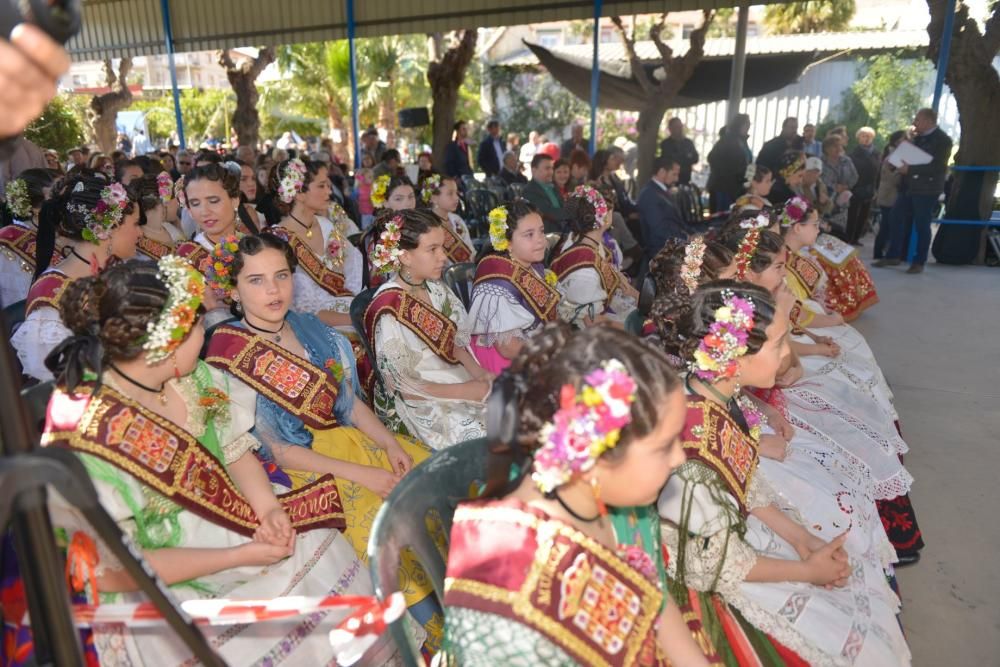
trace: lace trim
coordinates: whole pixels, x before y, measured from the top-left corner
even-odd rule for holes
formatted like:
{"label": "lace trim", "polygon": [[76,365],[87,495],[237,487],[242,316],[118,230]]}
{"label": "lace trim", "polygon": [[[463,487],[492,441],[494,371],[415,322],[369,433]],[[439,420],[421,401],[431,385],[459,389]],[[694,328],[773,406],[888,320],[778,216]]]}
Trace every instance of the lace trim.
{"label": "lace trim", "polygon": [[878,431],[865,422],[842,410],[808,389],[798,387],[793,389],[795,395],[823,411],[828,412],[843,420],[878,444],[886,454],[905,454],[910,450],[903,439],[897,435],[895,442],[891,442]]}
{"label": "lace trim", "polygon": [[238,437],[231,442],[223,445],[222,449],[224,457],[224,462],[227,466],[236,461],[248,451],[255,451],[263,445],[252,434],[248,432]]}
{"label": "lace trim", "polygon": [[[684,584],[696,590],[708,592],[713,589],[725,595],[736,594],[757,561],[757,552],[733,531],[724,530],[709,536],[693,536],[688,539],[685,548],[685,571],[682,579],[677,571],[678,558],[670,558],[668,564],[668,572],[672,578],[683,580]],[[676,527],[668,523],[661,523],[661,536],[670,553],[674,554],[679,553],[679,535]]]}

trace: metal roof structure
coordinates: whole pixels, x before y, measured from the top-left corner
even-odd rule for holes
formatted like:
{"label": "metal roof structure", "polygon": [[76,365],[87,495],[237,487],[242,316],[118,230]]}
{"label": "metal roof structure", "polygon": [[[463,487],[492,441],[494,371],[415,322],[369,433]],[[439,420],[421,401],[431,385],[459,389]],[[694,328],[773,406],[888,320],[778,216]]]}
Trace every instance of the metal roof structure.
{"label": "metal roof structure", "polygon": [[[352,8],[356,38],[393,34],[430,33],[460,29],[538,23],[548,21],[594,18],[594,0],[556,0],[544,3],[527,0],[425,0],[416,3],[391,0],[283,0],[83,0],[83,30],[66,45],[75,60],[93,60],[165,53],[167,37],[164,25],[164,12],[169,16],[174,51],[193,51],[342,39],[348,38],[348,13]],[[739,0],[603,0],[603,16],[683,11],[737,6]]]}

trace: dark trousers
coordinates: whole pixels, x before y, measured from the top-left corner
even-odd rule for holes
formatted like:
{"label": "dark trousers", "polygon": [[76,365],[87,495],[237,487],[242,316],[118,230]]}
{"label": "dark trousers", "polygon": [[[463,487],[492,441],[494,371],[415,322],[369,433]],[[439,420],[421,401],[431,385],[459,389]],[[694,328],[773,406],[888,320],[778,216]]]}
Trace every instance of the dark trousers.
{"label": "dark trousers", "polygon": [[916,227],[917,237],[917,246],[913,264],[926,264],[931,238],[931,222],[938,205],[938,195],[919,195],[903,194],[898,199],[892,211],[892,230],[890,247],[887,254],[888,258],[905,260],[913,228]]}
{"label": "dark trousers", "polygon": [[895,207],[889,206],[880,206],[881,215],[879,227],[874,243],[873,256],[874,259],[882,259],[890,242],[891,236],[891,230],[892,212]]}
{"label": "dark trousers", "polygon": [[872,201],[871,197],[852,197],[849,207],[845,233],[847,242],[853,244],[858,243],[863,234],[871,212],[871,207]]}

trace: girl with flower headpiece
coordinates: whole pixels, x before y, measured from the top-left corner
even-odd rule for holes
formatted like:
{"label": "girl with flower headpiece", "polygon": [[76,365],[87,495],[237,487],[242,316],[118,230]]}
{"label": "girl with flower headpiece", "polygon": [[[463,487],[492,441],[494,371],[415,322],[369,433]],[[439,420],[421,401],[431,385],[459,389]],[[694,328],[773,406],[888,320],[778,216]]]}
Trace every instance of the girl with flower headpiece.
{"label": "girl with flower headpiece", "polygon": [[489,212],[490,235],[493,252],[483,257],[478,264],[472,290],[469,313],[473,353],[483,368],[497,375],[510,364],[530,336],[544,323],[558,319],[558,307],[562,297],[556,287],[556,275],[543,264],[548,245],[541,216],[527,200],[516,200]]}
{"label": "girl with flower headpiece", "polygon": [[676,665],[687,667],[721,663],[722,647],[713,643],[684,598],[680,603],[669,594],[653,502],[673,470],[685,461],[679,437],[684,419],[683,394],[665,356],[634,339],[600,327],[574,333],[566,324],[551,323],[530,339],[499,381],[494,409],[500,429],[491,436],[487,487],[479,499],[458,505],[451,532],[445,588],[447,657],[462,665]]}
{"label": "girl with flower headpiece", "polygon": [[[203,277],[178,256],[169,255],[155,262],[137,261],[120,264],[98,276],[79,279],[65,290],[58,307],[71,335],[46,360],[58,380],[51,400],[42,445],[72,450],[82,462],[98,492],[103,507],[141,550],[145,560],[179,599],[236,598],[259,600],[285,596],[370,595],[374,592],[367,571],[343,535],[343,499],[330,476],[295,494],[277,495],[252,451],[261,445],[249,432],[254,415],[240,408],[241,392],[249,392],[198,360],[204,336],[201,303],[205,290]],[[327,632],[346,614],[334,613],[285,621],[224,627],[200,628],[227,664],[327,664],[333,658]],[[65,536],[68,574],[72,587],[92,604],[144,602],[132,580],[77,509],[56,495],[50,501],[52,523]],[[168,628],[93,627],[93,644],[99,664],[180,664],[192,659],[189,651]],[[372,654],[376,662],[390,658],[394,651],[389,640],[382,640]]]}
{"label": "girl with flower headpiece", "polygon": [[430,209],[442,222],[442,228],[445,233],[445,251],[450,264],[474,261],[474,247],[467,226],[460,216],[456,214],[460,201],[457,183],[453,177],[440,175],[435,173],[428,176],[421,181],[420,196],[422,204]]}
{"label": "girl with flower headpiece", "polygon": [[[110,183],[88,170],[67,181],[60,192],[43,206],[35,253],[35,279],[27,295],[26,319],[10,338],[25,375],[43,381],[53,379],[44,362],[46,355],[69,334],[58,313],[58,304],[61,293],[75,280],[97,274],[115,261],[133,257],[141,234],[139,224],[140,209],[125,187],[118,183]],[[50,265],[58,234],[69,242],[66,257],[55,266]]]}
{"label": "girl with flower headpiece", "polygon": [[[819,526],[802,524],[803,511],[780,489],[773,489],[762,475],[755,429],[760,427],[756,413],[736,399],[740,386],[772,387],[787,350],[788,304],[776,305],[768,291],[735,281],[715,281],[700,286],[685,300],[679,297],[665,315],[663,346],[687,366],[688,415],[682,436],[687,462],[670,478],[658,501],[663,537],[671,556],[668,572],[680,583],[702,592],[718,592],[742,619],[738,629],[723,623],[721,629],[734,645],[763,648],[769,640],[796,654],[794,664],[830,665],[849,664],[878,666],[909,664],[910,654],[898,622],[899,600],[889,587],[878,559],[846,549],[848,525],[834,526],[841,534],[829,534]],[[736,643],[729,631],[739,629],[746,639]]]}
{"label": "girl with flower headpiece", "polygon": [[176,246],[184,241],[183,234],[180,230],[168,221],[177,219],[179,204],[174,192],[174,184],[168,172],[164,171],[156,175],[146,174],[133,181],[132,188],[136,193],[143,215],[144,220],[141,225],[143,234],[137,248],[140,257],[156,260],[173,252]]}
{"label": "girl with flower headpiece", "polygon": [[565,209],[569,215],[568,226],[570,231],[562,245],[558,255],[551,261],[551,268],[558,278],[558,290],[563,295],[565,320],[579,327],[590,325],[603,318],[622,323],[636,306],[638,293],[617,267],[614,251],[605,245],[605,233],[611,226],[613,212],[607,201],[594,187],[584,185],[578,187],[568,199]]}
{"label": "girl with flower headpiece", "polygon": [[[2,217],[10,223],[0,228],[0,306],[6,307],[25,299],[35,273],[35,251],[38,235],[40,211],[53,186],[53,177],[50,171],[45,169],[27,169],[6,185],[6,215]],[[62,259],[62,255],[54,252],[51,264],[55,265]]]}
{"label": "girl with flower headpiece", "polygon": [[377,177],[373,182],[371,196],[372,202],[375,207],[375,222],[366,230],[361,246],[365,261],[363,281],[366,286],[374,289],[385,282],[385,273],[376,269],[372,262],[372,254],[385,227],[386,222],[397,213],[416,208],[417,196],[415,187],[406,176],[392,176],[384,174]]}
{"label": "girl with flower headpiece", "polygon": [[440,279],[447,260],[444,251],[444,231],[438,218],[426,210],[404,210],[384,222],[372,256],[374,270],[390,277],[378,290],[365,314],[364,327],[375,356],[375,363],[384,385],[375,390],[389,393],[383,401],[376,392],[375,403],[380,415],[395,430],[402,428],[434,449],[441,449],[485,434],[485,401],[491,389],[493,375],[480,366],[469,350],[470,338],[468,315],[460,299]]}
{"label": "girl with flower headpiece", "polygon": [[289,243],[298,261],[298,270],[294,276],[295,287],[293,308],[297,311],[314,314],[327,325],[350,328],[350,305],[354,296],[362,290],[363,256],[347,238],[359,231],[339,206],[331,202],[331,183],[326,165],[319,162],[306,162],[294,159],[278,164],[272,172],[271,189],[276,204],[284,215],[279,224],[266,230]]}
{"label": "girl with flower headpiece", "polygon": [[773,174],[769,168],[761,164],[752,163],[747,166],[744,184],[746,192],[735,201],[732,207],[732,211],[741,212],[747,210],[762,210],[770,208],[771,204],[768,198],[774,184]]}

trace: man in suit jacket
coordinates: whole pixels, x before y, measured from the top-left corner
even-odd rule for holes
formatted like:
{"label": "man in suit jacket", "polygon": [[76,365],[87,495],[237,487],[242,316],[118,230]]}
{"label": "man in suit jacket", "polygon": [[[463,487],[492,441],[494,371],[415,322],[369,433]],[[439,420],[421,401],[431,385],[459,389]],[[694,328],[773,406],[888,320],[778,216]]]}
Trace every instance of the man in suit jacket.
{"label": "man in suit jacket", "polygon": [[536,207],[543,219],[545,233],[562,233],[564,229],[564,222],[570,217],[565,210],[553,183],[553,177],[554,165],[552,157],[543,153],[536,153],[531,164],[532,180],[522,189],[522,196]]}
{"label": "man in suit jacket", "polygon": [[798,135],[798,120],[794,116],[784,119],[780,134],[765,143],[757,157],[756,164],[765,166],[771,170],[773,174],[777,174],[780,167],[780,161],[783,154],[789,150],[802,151],[804,147],[804,142],[802,137]]}
{"label": "man in suit jacket", "polygon": [[461,185],[461,176],[470,175],[474,173],[471,168],[469,147],[467,142],[468,136],[468,127],[466,121],[460,120],[454,124],[454,140],[446,146],[445,163],[445,174],[457,179]]}
{"label": "man in suit jacket", "polygon": [[649,261],[660,251],[669,239],[675,238],[686,239],[688,235],[688,229],[677,206],[670,198],[669,187],[677,182],[681,166],[671,158],[659,157],[654,161],[652,178],[641,191],[637,203],[639,210],[642,239],[644,274]]}
{"label": "man in suit jacket", "polygon": [[917,245],[916,254],[907,272],[911,274],[921,273],[926,262],[931,239],[931,222],[938,205],[938,200],[943,191],[952,149],[952,139],[937,126],[937,114],[933,109],[923,108],[916,113],[913,123],[915,134],[912,143],[932,156],[932,161],[923,165],[909,165],[905,163],[896,170],[902,175],[901,194],[892,210],[890,249],[885,258],[874,263],[878,267],[899,265],[905,257],[913,227],[917,232]]}
{"label": "man in suit jacket", "polygon": [[574,124],[571,128],[571,137],[562,143],[560,150],[560,157],[568,160],[571,154],[575,150],[582,150],[589,154],[589,142],[584,136],[584,127],[578,124]]}
{"label": "man in suit jacket", "polygon": [[520,171],[520,163],[517,155],[512,149],[504,153],[502,165],[499,175],[506,185],[519,184],[524,184],[529,181]]}
{"label": "man in suit jacket", "polygon": [[660,155],[672,159],[680,165],[680,175],[677,183],[684,184],[690,183],[692,170],[692,166],[699,161],[699,155],[691,139],[686,137],[683,122],[678,117],[674,117],[669,120],[668,125],[669,136],[660,143]]}
{"label": "man in suit jacket", "polygon": [[481,170],[488,176],[497,176],[500,171],[504,154],[507,149],[504,141],[500,134],[500,126],[498,121],[492,119],[487,125],[487,133],[479,146],[477,154],[477,162]]}

